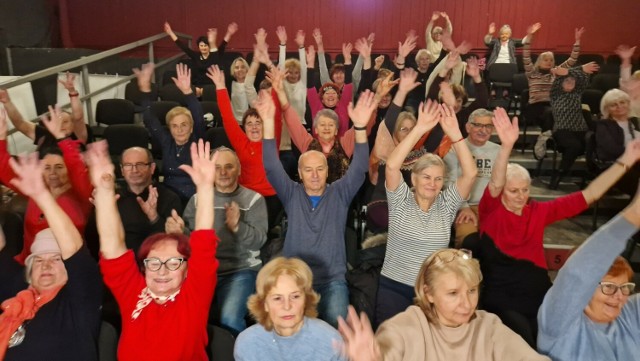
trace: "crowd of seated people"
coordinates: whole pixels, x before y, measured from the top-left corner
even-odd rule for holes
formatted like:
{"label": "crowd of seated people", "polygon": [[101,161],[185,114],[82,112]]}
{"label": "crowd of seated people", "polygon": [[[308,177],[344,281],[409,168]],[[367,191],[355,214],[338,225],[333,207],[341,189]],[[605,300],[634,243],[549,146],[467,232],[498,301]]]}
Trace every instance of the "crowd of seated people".
{"label": "crowd of seated people", "polygon": [[[640,123],[637,117],[640,77],[631,70],[635,48],[619,46],[621,86],[604,94],[600,106],[601,120],[585,121],[580,98],[598,64],[577,64],[583,28],[576,29],[573,49],[568,60],[555,67],[553,52],[544,52],[533,62],[530,47],[542,24],[531,24],[523,40],[513,39],[511,27],[490,25],[484,40],[489,50],[487,65],[516,62],[516,47],[522,47],[529,97],[526,119],[539,121],[544,137],[556,137],[564,157],[549,186],[556,190],[581,154],[593,157],[600,170],[582,190],[547,201],[531,200],[531,177],[526,168],[509,161],[522,124],[500,107],[489,110],[491,95],[478,57],[468,55],[470,43],[453,44],[450,16],[436,10],[426,26],[426,49],[419,49],[417,32],[409,30],[388,70],[380,57],[372,61],[374,34],[342,44],[343,62],[328,66],[321,29],[312,29],[315,45],[305,46],[305,31],[296,31],[297,58],[287,59],[287,31],[283,25],[274,30],[279,43],[277,65],[269,55],[266,29],[257,29],[252,61],[239,56],[224,68],[224,50],[239,26],[231,22],[222,43],[216,47],[216,28],[198,39],[196,52],[180,41],[167,22],[163,29],[190,60],[176,65],[175,87],[183,94],[185,107],[176,106],[161,120],[152,108],[154,63],[133,70],[141,97],[142,124],[160,149],[133,147],[124,150],[115,163],[105,140],[95,141],[87,125],[71,73],[61,82],[71,99],[71,114],[52,106],[40,124],[26,122],[4,88],[0,90],[0,184],[28,199],[23,225],[24,243],[18,254],[10,254],[0,223],[0,360],[98,360],[100,320],[110,321],[119,329],[118,360],[207,360],[208,325],[220,325],[236,338],[234,355],[237,360],[388,360],[459,359],[512,360],[633,359],[640,350],[640,305],[634,294],[633,270],[620,254],[640,227]],[[631,205],[589,238],[569,259],[553,283],[549,277],[543,243],[544,229],[554,222],[579,215],[614,187],[632,196]],[[372,320],[353,306],[347,274],[353,266],[347,245],[354,214],[366,203],[367,232],[386,235],[386,253],[369,285],[374,289]],[[232,147],[213,148],[205,139],[206,127],[200,96],[207,85],[215,85],[222,128]],[[13,158],[7,149],[8,122],[35,142],[37,153]],[[359,55],[354,65],[351,50]]]}

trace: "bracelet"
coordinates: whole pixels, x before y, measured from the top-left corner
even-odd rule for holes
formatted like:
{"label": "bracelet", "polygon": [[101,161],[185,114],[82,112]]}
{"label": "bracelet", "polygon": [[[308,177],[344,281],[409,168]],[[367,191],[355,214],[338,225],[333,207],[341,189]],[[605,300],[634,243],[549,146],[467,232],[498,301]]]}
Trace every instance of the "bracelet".
{"label": "bracelet", "polygon": [[354,130],[360,131],[368,129],[367,128],[366,126],[360,127],[354,125],[354,127],[353,125]]}
{"label": "bracelet", "polygon": [[629,170],[630,168],[630,166],[626,164],[619,160],[616,160],[615,163],[623,167],[625,171],[625,172]]}
{"label": "bracelet", "polygon": [[303,46],[299,46],[299,49],[305,49],[305,47]]}
{"label": "bracelet", "polygon": [[282,46],[286,46],[286,42],[285,44],[280,43],[279,45]]}
{"label": "bracelet", "polygon": [[76,90],[75,92],[70,92],[68,93],[69,97],[75,97],[79,96],[79,94]]}
{"label": "bracelet", "polygon": [[462,137],[458,140],[451,143],[454,144],[455,144],[460,142],[464,140],[466,138]]}

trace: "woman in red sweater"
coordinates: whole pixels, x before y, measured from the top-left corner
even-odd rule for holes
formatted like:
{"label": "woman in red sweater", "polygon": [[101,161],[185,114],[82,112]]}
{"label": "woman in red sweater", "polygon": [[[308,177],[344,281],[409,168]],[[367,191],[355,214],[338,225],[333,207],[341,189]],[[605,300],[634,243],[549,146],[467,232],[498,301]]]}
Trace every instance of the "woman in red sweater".
{"label": "woman in red sweater", "polygon": [[122,315],[122,330],[118,350],[118,359],[122,361],[133,360],[208,360],[205,350],[207,343],[207,319],[216,284],[218,263],[215,257],[218,240],[213,229],[214,207],[215,154],[211,160],[209,145],[201,140],[191,145],[192,166],[182,164],[181,168],[189,175],[196,186],[198,207],[195,218],[195,230],[189,238],[181,234],[158,234],[148,237],[139,249],[137,262],[132,250],[127,250],[124,240],[124,231],[116,205],[114,167],[108,154],[106,142],[93,143],[87,153],[91,176],[96,189],[94,196],[101,254],[100,265],[105,283],[114,295]]}

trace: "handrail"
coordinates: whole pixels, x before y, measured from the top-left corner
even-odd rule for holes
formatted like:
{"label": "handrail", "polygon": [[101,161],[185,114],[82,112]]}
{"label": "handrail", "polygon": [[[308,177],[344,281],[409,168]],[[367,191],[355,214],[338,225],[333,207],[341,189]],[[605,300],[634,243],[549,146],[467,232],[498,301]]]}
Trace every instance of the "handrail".
{"label": "handrail", "polygon": [[[88,82],[88,69],[87,65],[104,59],[148,44],[149,48],[149,61],[153,63],[154,59],[153,43],[169,36],[163,32],[140,40],[123,45],[119,47],[88,56],[69,62],[51,67],[22,76],[16,79],[0,83],[0,88],[5,89],[10,88],[75,68],[82,67],[80,79],[83,83],[85,94],[79,98],[83,103],[87,103],[87,118],[90,125],[94,125],[91,103],[91,97],[102,93],[129,81],[135,77],[135,75],[130,75],[113,83],[93,91],[90,90]],[[180,53],[157,63],[157,68],[180,58],[184,54]],[[192,36],[181,33],[176,33],[177,37],[187,39],[189,48],[191,45]],[[17,129],[13,129],[7,134],[12,135]],[[35,118],[30,121],[35,123],[40,118]],[[70,102],[61,107],[70,107]]]}

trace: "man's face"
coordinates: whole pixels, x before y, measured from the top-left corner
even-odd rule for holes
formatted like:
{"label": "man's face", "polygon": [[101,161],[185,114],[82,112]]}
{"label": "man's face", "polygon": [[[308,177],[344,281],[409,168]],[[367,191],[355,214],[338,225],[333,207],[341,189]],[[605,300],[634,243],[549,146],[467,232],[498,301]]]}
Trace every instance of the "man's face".
{"label": "man's face", "polygon": [[468,138],[471,143],[476,146],[481,146],[485,144],[489,139],[494,129],[492,118],[487,116],[477,117],[468,121],[466,125],[466,129],[468,133]]}
{"label": "man's face", "polygon": [[146,151],[141,148],[132,148],[125,151],[122,156],[121,165],[122,174],[126,182],[129,187],[148,187],[152,182],[152,176],[155,170],[155,165],[149,157]]}
{"label": "man's face", "polygon": [[306,192],[308,195],[317,196],[322,195],[326,187],[326,183],[328,175],[328,167],[326,158],[322,153],[315,151],[304,153],[301,157],[303,157],[299,165],[298,171]]}
{"label": "man's face", "polygon": [[240,175],[240,167],[237,159],[231,151],[220,151],[216,163],[216,173],[215,186],[218,191],[224,193],[231,193],[237,188],[239,173]]}

